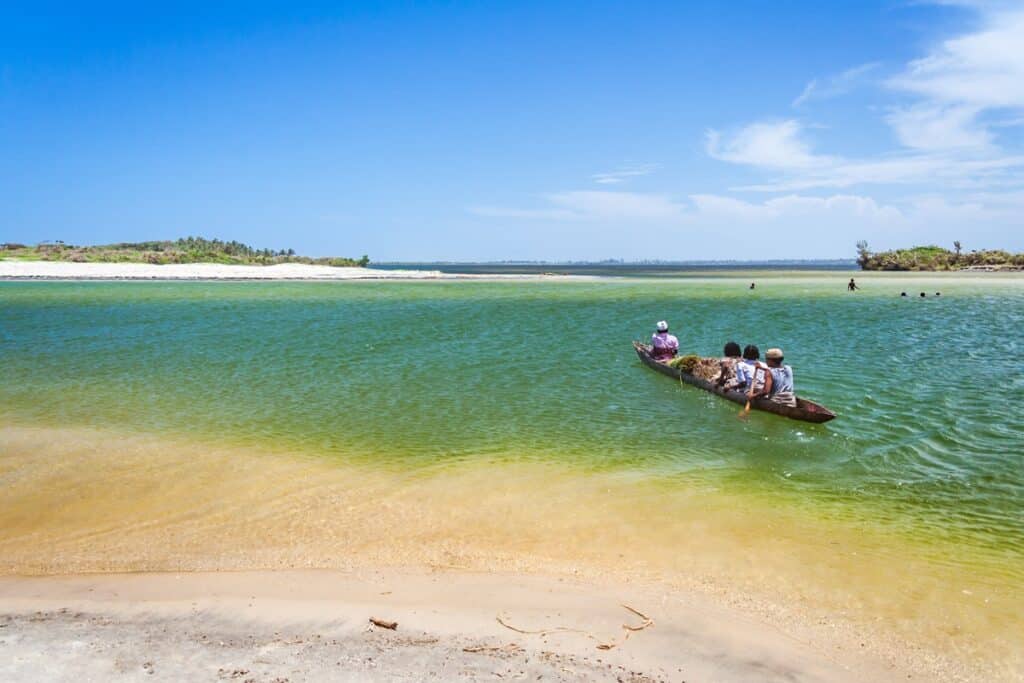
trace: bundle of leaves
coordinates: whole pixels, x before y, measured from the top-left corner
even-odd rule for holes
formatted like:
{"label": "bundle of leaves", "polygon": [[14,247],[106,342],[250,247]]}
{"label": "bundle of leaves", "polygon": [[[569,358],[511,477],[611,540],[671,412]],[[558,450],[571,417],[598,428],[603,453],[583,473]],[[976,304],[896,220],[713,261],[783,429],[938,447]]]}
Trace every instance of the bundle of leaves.
{"label": "bundle of leaves", "polygon": [[717,358],[701,358],[693,367],[690,373],[702,379],[709,381],[714,381],[720,376],[721,370],[721,361]]}
{"label": "bundle of leaves", "polygon": [[700,357],[694,354],[689,354],[677,357],[669,361],[667,364],[674,368],[679,369],[689,374],[692,374],[693,370],[701,360]]}

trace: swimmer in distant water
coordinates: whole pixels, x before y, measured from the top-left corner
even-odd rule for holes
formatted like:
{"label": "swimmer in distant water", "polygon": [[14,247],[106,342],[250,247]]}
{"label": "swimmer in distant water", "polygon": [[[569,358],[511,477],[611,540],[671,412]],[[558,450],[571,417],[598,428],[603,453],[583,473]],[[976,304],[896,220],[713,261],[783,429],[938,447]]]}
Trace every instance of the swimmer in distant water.
{"label": "swimmer in distant water", "polygon": [[936,297],[941,296],[941,293],[940,292],[936,292],[935,295]]}
{"label": "swimmer in distant water", "polygon": [[902,297],[906,297],[907,295],[908,294],[904,291],[905,292],[901,292],[900,296]]}
{"label": "swimmer in distant water", "polygon": [[921,298],[925,298],[926,297],[926,293],[925,292],[921,292],[920,295]]}
{"label": "swimmer in distant water", "polygon": [[755,284],[756,283],[752,282],[749,287],[750,290],[754,290],[755,288]]}

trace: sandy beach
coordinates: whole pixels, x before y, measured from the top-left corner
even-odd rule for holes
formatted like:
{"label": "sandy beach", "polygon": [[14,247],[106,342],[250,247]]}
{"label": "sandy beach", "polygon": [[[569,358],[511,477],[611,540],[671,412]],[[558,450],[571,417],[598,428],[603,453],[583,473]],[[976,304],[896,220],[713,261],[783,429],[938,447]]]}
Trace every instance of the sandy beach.
{"label": "sandy beach", "polygon": [[[621,585],[589,585],[565,578],[460,572],[442,569],[356,572],[312,571],[114,575],[0,579],[0,677],[7,681],[54,680],[235,680],[243,681],[360,680],[416,681],[425,680],[771,681],[895,681],[909,678],[899,665],[864,656],[857,643],[833,642],[824,649],[792,633],[713,604],[704,598]],[[370,618],[397,623],[395,631],[370,624]]]}
{"label": "sandy beach", "polygon": [[[847,581],[864,582],[858,602],[875,591],[874,620],[852,618],[850,598],[830,599],[805,580],[787,590],[769,577],[782,566],[811,563],[797,537],[823,533],[806,525],[794,527],[794,538],[770,527],[750,531],[751,552],[722,546],[730,535],[728,506],[708,514],[711,498],[672,508],[669,517],[687,520],[670,548],[644,532],[641,520],[660,514],[654,507],[631,514],[625,505],[599,512],[609,486],[625,501],[636,500],[610,478],[586,486],[547,467],[533,473],[507,468],[501,476],[523,482],[488,491],[494,471],[453,472],[425,479],[267,454],[260,455],[101,433],[9,428],[4,431],[0,479],[7,481],[0,518],[0,642],[6,654],[0,673],[4,680],[69,680],[88,670],[87,680],[107,680],[113,673],[128,678],[211,679],[220,671],[243,671],[242,680],[403,680],[516,677],[545,679],[734,681],[755,680],[839,681],[856,680],[1015,680],[1004,651],[990,666],[976,657],[948,656],[930,644],[892,633],[893,615],[948,609],[956,596],[922,594],[926,566],[905,567],[918,592],[900,606],[899,585],[884,591],[861,562],[872,550],[849,539],[837,556]],[[370,616],[400,623],[396,633],[366,630]],[[751,553],[760,558],[743,582],[725,579],[748,562]],[[496,622],[497,616],[521,630],[576,629],[541,635],[519,633]],[[631,633],[645,622],[623,603],[653,620],[653,625]],[[565,506],[586,508],[590,513],[578,519]],[[819,580],[833,586],[841,579],[828,573]],[[714,557],[733,561],[715,570]],[[1007,596],[992,604],[1010,607]]]}
{"label": "sandy beach", "polygon": [[57,279],[108,280],[370,280],[433,280],[478,279],[526,280],[561,276],[508,274],[504,275],[476,275],[445,273],[434,270],[380,270],[371,268],[322,266],[292,263],[266,266],[216,264],[212,263],[174,264],[161,265],[136,263],[86,263],[51,261],[0,260],[0,279]]}

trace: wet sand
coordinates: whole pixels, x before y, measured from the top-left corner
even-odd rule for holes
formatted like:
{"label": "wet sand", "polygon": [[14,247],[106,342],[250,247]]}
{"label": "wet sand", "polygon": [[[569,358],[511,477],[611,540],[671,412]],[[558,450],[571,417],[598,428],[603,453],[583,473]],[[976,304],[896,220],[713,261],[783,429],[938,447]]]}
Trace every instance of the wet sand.
{"label": "wet sand", "polygon": [[[418,681],[432,678],[440,680],[752,681],[906,681],[907,671],[862,654],[857,647],[819,649],[786,632],[698,598],[619,585],[595,586],[552,577],[392,570],[353,573],[316,571],[111,575],[37,578],[0,578],[0,677],[6,681],[55,680],[238,680],[242,681],[359,680]],[[398,622],[395,631],[370,625],[369,618]],[[649,622],[620,605],[629,605],[649,618]],[[514,631],[568,630],[529,634]]]}
{"label": "wet sand", "polygon": [[[583,474],[542,463],[463,465],[438,471],[397,471],[379,466],[107,431],[6,425],[0,434],[0,597],[0,609],[19,638],[8,650],[23,658],[50,649],[69,653],[62,678],[97,652],[118,652],[111,666],[167,637],[179,649],[214,671],[238,660],[240,668],[255,671],[254,641],[268,647],[287,614],[298,614],[290,638],[333,638],[354,652],[348,666],[375,656],[379,635],[362,634],[368,614],[410,625],[419,638],[441,638],[436,648],[398,643],[412,654],[393,665],[410,680],[448,660],[482,678],[477,653],[461,653],[468,637],[487,636],[503,647],[514,641],[524,652],[487,651],[490,658],[524,667],[546,649],[561,655],[595,654],[589,637],[574,650],[569,633],[537,648],[493,620],[507,606],[525,630],[583,624],[600,639],[623,635],[621,624],[638,622],[618,605],[626,601],[658,622],[629,640],[628,649],[640,659],[613,661],[658,680],[733,680],[752,680],[748,666],[793,673],[795,680],[847,680],[848,673],[870,669],[869,681],[894,673],[932,680],[1020,680],[1019,597],[979,576],[947,576],[941,564],[908,554],[862,529],[848,530],[803,518],[785,518],[721,493],[680,486],[653,492],[627,474]],[[214,658],[190,625],[200,612],[204,629],[223,628],[225,642],[240,643],[227,660]],[[301,678],[319,678],[321,651],[297,656]],[[581,613],[565,624],[560,591],[567,585]],[[336,624],[312,607],[328,603],[348,617]],[[239,595],[258,598],[262,609],[252,612]],[[459,631],[436,615],[451,614],[463,625]],[[270,625],[251,626],[250,614],[263,614]],[[673,662],[695,677],[671,677]],[[30,669],[18,668],[10,676],[30,678]],[[659,643],[645,656],[641,642]],[[675,645],[690,639],[692,652]],[[104,631],[87,626],[104,619]]]}

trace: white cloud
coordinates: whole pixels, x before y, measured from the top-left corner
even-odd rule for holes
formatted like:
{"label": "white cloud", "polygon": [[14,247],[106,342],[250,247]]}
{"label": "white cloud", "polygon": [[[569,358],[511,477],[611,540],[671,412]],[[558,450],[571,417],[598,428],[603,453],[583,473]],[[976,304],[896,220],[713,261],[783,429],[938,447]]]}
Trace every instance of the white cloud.
{"label": "white cloud", "polygon": [[973,113],[955,108],[935,109],[922,107],[890,111],[890,121],[905,139],[906,145],[918,148],[919,152],[884,155],[876,158],[852,159],[815,153],[801,135],[803,128],[795,119],[772,124],[761,122],[748,125],[726,140],[718,131],[709,131],[706,138],[708,154],[714,158],[732,163],[779,172],[784,176],[768,182],[734,188],[741,191],[784,192],[817,188],[844,188],[862,184],[894,184],[939,183],[951,187],[971,187],[983,182],[1024,182],[1024,157],[989,155],[972,158],[953,153],[966,147],[977,151],[989,142],[985,131],[969,127]]}
{"label": "white cloud", "polygon": [[975,121],[980,108],[967,105],[949,105],[924,103],[908,107],[896,107],[886,117],[887,122],[893,127],[901,143],[907,147],[924,150],[946,150],[990,147],[992,143],[992,135]]}
{"label": "white cloud", "polygon": [[561,221],[662,221],[679,219],[686,208],[665,195],[625,192],[601,191],[567,191],[544,195],[543,199],[549,204],[545,207],[524,209],[484,206],[475,206],[468,209],[471,213],[484,216]]}
{"label": "white cloud", "polygon": [[639,165],[622,167],[614,171],[602,173],[596,173],[591,176],[594,181],[599,184],[617,184],[625,181],[631,178],[648,175],[654,172],[659,166],[655,164]]}
{"label": "white cloud", "polygon": [[554,204],[587,217],[605,219],[627,218],[638,219],[661,219],[678,217],[684,208],[664,195],[621,192],[591,191],[572,191],[548,195],[547,199]]}
{"label": "white cloud", "polygon": [[[483,214],[489,216],[522,219],[522,225],[504,227],[533,240],[558,226],[587,238],[580,247],[616,248],[624,256],[651,257],[651,248],[625,247],[619,240],[639,229],[655,230],[665,239],[657,243],[656,254],[661,257],[692,258],[694,254],[673,251],[695,239],[703,244],[699,257],[746,259],[852,256],[855,241],[867,238],[875,248],[888,248],[926,242],[949,244],[958,239],[974,247],[1001,246],[1013,249],[1024,247],[1024,242],[1005,239],[1024,213],[1024,190],[974,196],[955,201],[939,194],[922,194],[898,201],[883,202],[868,195],[846,193],[818,196],[796,192],[754,201],[721,194],[692,194],[685,198],[635,193],[574,191],[544,195],[544,206],[531,209],[504,209]],[[599,254],[574,251],[568,257],[594,257]],[[739,246],[746,243],[755,244],[754,251]],[[672,236],[686,237],[682,242]]]}
{"label": "white cloud", "polygon": [[728,196],[712,194],[691,194],[688,203],[663,195],[639,193],[592,191],[569,191],[544,195],[547,206],[536,208],[471,207],[469,211],[481,216],[554,221],[594,221],[631,222],[639,221],[682,224],[709,217],[748,220],[780,219],[820,214],[842,215],[873,219],[894,219],[902,215],[896,207],[878,204],[872,197],[842,194],[825,197],[791,194],[758,202],[751,202]]}
{"label": "white cloud", "polygon": [[927,185],[953,190],[977,189],[981,187],[1010,186],[1024,184],[1024,156],[1012,156],[987,159],[965,160],[952,155],[930,154],[892,156],[865,160],[842,160],[811,173],[794,174],[765,183],[733,187],[737,191],[774,192],[787,192],[817,188],[845,188],[861,185]]}
{"label": "white cloud", "polygon": [[760,203],[750,202],[726,196],[707,194],[696,194],[689,196],[697,212],[705,216],[717,216],[741,220],[760,221],[831,215],[840,215],[878,222],[894,222],[903,219],[903,213],[896,207],[877,203],[873,198],[855,195],[835,195],[828,197],[819,197],[793,194],[766,200]]}
{"label": "white cloud", "polygon": [[983,14],[983,30],[947,40],[927,56],[909,63],[904,71],[886,82],[891,88],[919,95],[939,102],[969,105],[979,108],[1024,108],[1024,12],[1019,5],[1015,11],[997,10]]}
{"label": "white cloud", "polygon": [[794,119],[775,122],[758,122],[746,126],[725,140],[718,130],[708,130],[705,137],[705,149],[711,157],[728,162],[778,169],[806,169],[819,167],[830,162],[827,157],[820,157],[811,153],[809,144],[802,138],[802,125]]}
{"label": "white cloud", "polygon": [[882,203],[869,196],[845,194],[822,197],[794,194],[754,202],[721,195],[695,195],[690,198],[696,210],[687,227],[696,230],[712,226],[739,239],[756,239],[760,249],[777,257],[814,254],[835,254],[836,244],[848,241],[846,254],[852,256],[854,242],[865,238],[876,248],[894,248],[916,243],[937,243],[951,245],[954,240],[960,240],[971,248],[1000,247],[1016,249],[1024,245],[1020,236],[1007,241],[1024,212],[1024,192],[1011,192],[999,196],[953,201],[944,196],[932,194],[915,196],[897,203]]}
{"label": "white cloud", "polygon": [[[890,89],[924,98],[917,105],[896,112],[889,119],[901,141],[908,146],[922,149],[988,147],[992,144],[991,126],[1007,127],[1016,125],[1024,108],[1024,11],[1019,4],[1013,9],[987,4],[977,4],[973,7],[980,12],[982,29],[942,42],[926,56],[911,62],[901,72],[886,82]],[[985,112],[1009,111],[1012,115],[999,121],[984,120]]]}
{"label": "white cloud", "polygon": [[792,107],[798,107],[810,100],[826,99],[839,96],[848,93],[860,84],[866,75],[879,67],[880,62],[871,62],[845,70],[839,74],[823,80],[815,79],[809,81],[799,96],[793,100]]}
{"label": "white cloud", "polygon": [[[996,132],[1024,124],[1024,8],[1019,4],[969,2],[965,4],[978,14],[980,29],[942,42],[923,57],[907,64],[899,73],[884,82],[890,90],[914,98],[909,102],[887,108],[884,118],[903,147],[900,151],[853,159],[816,152],[807,139],[802,124],[794,119],[774,123],[754,122],[728,138],[714,129],[707,134],[706,149],[712,158],[775,172],[777,176],[769,181],[737,187],[733,190],[769,192],[791,192],[819,188],[846,188],[861,185],[920,185],[934,191],[956,192],[1024,186],[1024,156],[1001,150]],[[812,81],[794,102],[795,107],[816,97],[842,93],[879,65],[869,62],[825,81]]]}
{"label": "white cloud", "polygon": [[503,207],[486,205],[468,206],[467,212],[481,216],[490,217],[548,220],[572,220],[580,217],[576,214],[568,210],[551,208],[543,209],[527,209]]}

